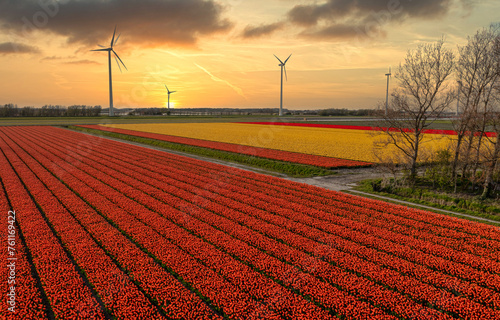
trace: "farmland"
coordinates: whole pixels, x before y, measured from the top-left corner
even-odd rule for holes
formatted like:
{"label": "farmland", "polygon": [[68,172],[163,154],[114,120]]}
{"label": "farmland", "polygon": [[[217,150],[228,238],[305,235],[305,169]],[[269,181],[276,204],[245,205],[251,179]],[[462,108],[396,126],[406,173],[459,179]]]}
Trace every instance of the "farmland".
{"label": "farmland", "polygon": [[[379,162],[380,155],[387,156],[394,154],[396,150],[395,146],[383,144],[387,137],[379,131],[342,128],[303,126],[290,126],[248,123],[206,123],[194,125],[189,123],[171,123],[169,124],[111,124],[104,126],[109,128],[122,129],[159,134],[227,143],[250,147],[254,147],[328,157],[368,163]],[[440,134],[428,134],[422,143],[429,153],[441,148],[445,148],[450,142],[451,136]]]}
{"label": "farmland", "polygon": [[[363,319],[496,319],[500,318],[500,234],[498,228],[327,190],[307,185],[53,127],[0,127],[0,206],[5,214],[0,226],[4,230],[13,230],[15,240],[8,245],[15,249],[15,313],[7,314],[15,319],[61,318],[182,319],[252,319],[327,319],[332,318]],[[0,285],[5,296],[12,290],[4,280]],[[0,267],[4,275],[13,270],[3,262]],[[0,309],[3,318],[9,311],[5,307]],[[14,214],[14,223],[6,216]]]}
{"label": "farmland", "polygon": [[[130,130],[105,126],[88,125],[78,127],[94,130],[116,133],[129,136],[138,137],[170,142],[184,145],[188,145],[206,148],[210,149],[226,151],[238,154],[283,161],[320,167],[327,168],[356,167],[368,166],[372,163],[336,158],[303,153],[286,151],[238,144],[189,138],[184,137]],[[236,125],[236,131],[238,126]]]}

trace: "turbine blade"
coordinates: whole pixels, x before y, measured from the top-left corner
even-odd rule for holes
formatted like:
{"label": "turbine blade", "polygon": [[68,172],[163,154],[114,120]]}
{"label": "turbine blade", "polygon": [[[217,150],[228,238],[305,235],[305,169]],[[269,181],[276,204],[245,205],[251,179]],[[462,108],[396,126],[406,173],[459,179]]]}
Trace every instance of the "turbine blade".
{"label": "turbine blade", "polygon": [[167,86],[165,84],[165,86],[168,92],[169,91],[170,92]]}
{"label": "turbine blade", "polygon": [[284,64],[286,64],[287,60],[288,61],[292,54],[290,54],[290,56],[285,60]]}
{"label": "turbine blade", "polygon": [[274,56],[281,62],[279,63],[283,64],[283,63],[275,54]]}
{"label": "turbine blade", "polygon": [[98,44],[98,47],[105,48],[107,48],[105,46]]}
{"label": "turbine blade", "polygon": [[113,47],[114,39],[115,39],[116,29],[116,24],[115,27],[112,39],[110,45],[110,47]]}
{"label": "turbine blade", "polygon": [[111,49],[112,51],[115,55],[115,57],[117,57],[119,61],[120,61],[127,71],[129,70],[127,68],[121,59],[113,49]]}
{"label": "turbine blade", "polygon": [[116,45],[121,35],[121,33],[120,33],[114,42],[114,45]]}
{"label": "turbine blade", "polygon": [[174,93],[178,91],[172,91],[169,93]]}
{"label": "turbine blade", "polygon": [[286,82],[287,80],[287,75],[286,66],[283,66],[285,74]]}
{"label": "turbine blade", "polygon": [[89,50],[92,51],[109,51],[109,49],[96,49],[94,50]]}
{"label": "turbine blade", "polygon": [[122,71],[118,60],[116,56],[115,55],[115,59],[121,73],[122,73]]}

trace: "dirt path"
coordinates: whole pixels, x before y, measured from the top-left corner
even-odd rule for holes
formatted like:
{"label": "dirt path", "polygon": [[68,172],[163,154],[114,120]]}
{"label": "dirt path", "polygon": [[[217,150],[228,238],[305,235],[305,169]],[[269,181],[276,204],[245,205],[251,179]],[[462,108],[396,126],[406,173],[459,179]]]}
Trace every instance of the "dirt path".
{"label": "dirt path", "polygon": [[370,179],[379,178],[384,177],[384,173],[379,170],[375,168],[359,168],[355,169],[342,169],[336,170],[336,174],[330,176],[320,177],[303,178],[299,178],[283,177],[289,180],[308,184],[320,187],[331,190],[338,191],[343,191],[352,189],[359,182],[363,180]]}

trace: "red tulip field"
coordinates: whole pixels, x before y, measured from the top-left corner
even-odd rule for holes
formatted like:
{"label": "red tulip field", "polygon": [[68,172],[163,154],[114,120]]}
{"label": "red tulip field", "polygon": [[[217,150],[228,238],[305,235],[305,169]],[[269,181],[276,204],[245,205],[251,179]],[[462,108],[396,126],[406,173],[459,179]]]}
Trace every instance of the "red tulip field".
{"label": "red tulip field", "polygon": [[500,319],[500,228],[368,199],[125,143],[49,126],[0,127],[0,229],[4,236],[0,268],[2,297],[0,319]]}

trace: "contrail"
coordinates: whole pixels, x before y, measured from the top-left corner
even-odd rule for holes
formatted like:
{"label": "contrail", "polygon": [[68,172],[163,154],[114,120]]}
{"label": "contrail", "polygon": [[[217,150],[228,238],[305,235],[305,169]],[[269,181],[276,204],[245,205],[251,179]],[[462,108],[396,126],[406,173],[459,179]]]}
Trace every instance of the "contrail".
{"label": "contrail", "polygon": [[249,100],[248,99],[243,92],[244,91],[240,88],[232,84],[226,80],[221,79],[215,76],[206,69],[199,65],[195,63],[195,65],[210,76],[214,81],[219,82],[223,82],[225,83],[234,90],[241,96],[247,100]]}

